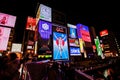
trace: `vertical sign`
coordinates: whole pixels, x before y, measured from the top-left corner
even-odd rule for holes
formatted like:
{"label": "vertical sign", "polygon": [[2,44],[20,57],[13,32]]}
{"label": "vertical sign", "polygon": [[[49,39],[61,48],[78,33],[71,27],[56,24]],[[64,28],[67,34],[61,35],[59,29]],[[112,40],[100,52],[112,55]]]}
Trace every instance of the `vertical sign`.
{"label": "vertical sign", "polygon": [[99,39],[98,36],[95,40],[95,44],[97,49],[98,55],[98,56],[102,56],[102,48],[101,48]]}
{"label": "vertical sign", "polygon": [[40,5],[40,19],[51,22],[52,20],[52,9],[49,7],[45,5],[41,4]]}
{"label": "vertical sign", "polygon": [[55,26],[53,26],[53,59],[56,60],[69,60],[69,56],[68,47],[67,32],[67,31],[66,27],[61,26],[57,25]]}

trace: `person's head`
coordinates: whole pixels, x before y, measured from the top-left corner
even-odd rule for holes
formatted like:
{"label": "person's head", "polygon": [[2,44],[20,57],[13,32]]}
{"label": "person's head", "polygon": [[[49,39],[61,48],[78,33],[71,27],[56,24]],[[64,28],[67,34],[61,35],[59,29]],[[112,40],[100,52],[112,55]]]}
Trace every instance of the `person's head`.
{"label": "person's head", "polygon": [[15,60],[17,58],[17,54],[13,52],[9,54],[10,61],[11,60]]}
{"label": "person's head", "polygon": [[59,37],[60,40],[62,40],[62,37]]}

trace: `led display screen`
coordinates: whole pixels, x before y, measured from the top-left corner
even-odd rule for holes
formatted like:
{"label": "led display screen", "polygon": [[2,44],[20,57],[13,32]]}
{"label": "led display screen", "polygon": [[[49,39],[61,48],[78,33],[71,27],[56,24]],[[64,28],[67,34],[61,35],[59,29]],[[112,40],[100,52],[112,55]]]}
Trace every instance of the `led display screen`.
{"label": "led display screen", "polygon": [[95,40],[94,38],[96,47],[98,54],[98,56],[102,56],[102,48],[101,48],[99,39],[98,36]]}
{"label": "led display screen", "polygon": [[69,38],[69,46],[72,46],[79,47],[79,43],[78,39],[73,39]]}
{"label": "led display screen", "polygon": [[53,53],[54,51],[53,55],[53,59],[57,60],[66,59],[68,60],[69,58],[68,49],[67,36],[66,34],[55,32],[53,32]]}
{"label": "led display screen", "polygon": [[69,28],[70,33],[69,31],[70,34],[69,35],[70,38],[77,38],[76,29],[74,28]]}
{"label": "led display screen", "polygon": [[104,36],[108,35],[108,30],[106,29],[107,30],[100,31],[100,35],[101,37]]}
{"label": "led display screen", "polygon": [[21,52],[22,46],[22,44],[14,43],[12,45],[12,50],[10,51],[15,52]]}
{"label": "led display screen", "polygon": [[77,38],[77,33],[76,26],[71,24],[67,24],[67,25],[69,28],[68,29],[69,37],[72,38]]}
{"label": "led display screen", "polygon": [[77,24],[77,30],[78,38],[82,38],[84,40],[82,41],[91,42],[91,39],[88,26],[83,25],[81,24]]}
{"label": "led display screen", "polygon": [[84,30],[79,31],[81,32],[81,36],[83,40],[87,42],[91,42],[91,40],[89,32],[88,32]]}
{"label": "led display screen", "polygon": [[45,5],[41,4],[40,5],[40,19],[51,22],[52,20],[52,9],[49,7]]}
{"label": "led display screen", "polygon": [[8,42],[11,29],[9,28],[4,27],[0,27],[0,50],[6,50],[7,48],[7,46]]}
{"label": "led display screen", "polygon": [[80,50],[80,48],[78,47],[70,47],[70,55],[72,56],[76,56],[81,55]]}
{"label": "led display screen", "polygon": [[15,26],[16,18],[16,16],[11,15],[3,13],[0,13],[0,25],[4,26],[13,27]]}
{"label": "led display screen", "polygon": [[53,33],[53,59],[56,60],[69,60],[69,56],[68,47],[67,32],[67,28],[66,27],[55,24],[52,25]]}
{"label": "led display screen", "polygon": [[80,52],[82,52],[83,54],[84,50],[84,41],[80,38],[79,37],[80,48]]}
{"label": "led display screen", "polygon": [[52,41],[51,37],[52,33],[52,24],[49,22],[43,20],[39,20],[38,31],[38,37],[37,35],[38,39],[38,46],[37,53],[41,55],[41,54],[48,55],[46,54],[51,54],[52,52]]}
{"label": "led display screen", "polygon": [[45,22],[47,21],[40,20],[39,23],[39,30],[38,30],[41,37],[41,38],[45,39],[49,39],[52,31],[52,24],[49,22]]}
{"label": "led display screen", "polygon": [[36,25],[36,18],[30,17],[30,15],[27,19],[27,22],[26,29],[29,30],[35,31]]}

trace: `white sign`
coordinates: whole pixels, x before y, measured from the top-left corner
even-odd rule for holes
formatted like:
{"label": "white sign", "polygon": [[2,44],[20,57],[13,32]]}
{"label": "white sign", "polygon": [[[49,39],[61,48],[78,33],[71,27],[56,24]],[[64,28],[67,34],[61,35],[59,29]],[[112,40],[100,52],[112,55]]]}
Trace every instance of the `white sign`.
{"label": "white sign", "polygon": [[51,22],[52,20],[52,19],[51,16],[52,18],[52,13],[50,12],[52,12],[50,7],[46,6],[42,4],[40,4],[40,19]]}
{"label": "white sign", "polygon": [[11,52],[21,52],[22,44],[13,43],[12,46]]}

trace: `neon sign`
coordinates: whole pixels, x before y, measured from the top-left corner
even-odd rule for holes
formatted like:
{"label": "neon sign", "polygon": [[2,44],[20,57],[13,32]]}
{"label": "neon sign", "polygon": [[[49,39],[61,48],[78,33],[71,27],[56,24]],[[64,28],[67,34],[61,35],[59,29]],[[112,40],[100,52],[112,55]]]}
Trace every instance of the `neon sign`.
{"label": "neon sign", "polygon": [[40,20],[39,25],[39,32],[40,34],[43,39],[49,39],[52,31],[51,27],[52,29],[52,24],[48,22]]}

